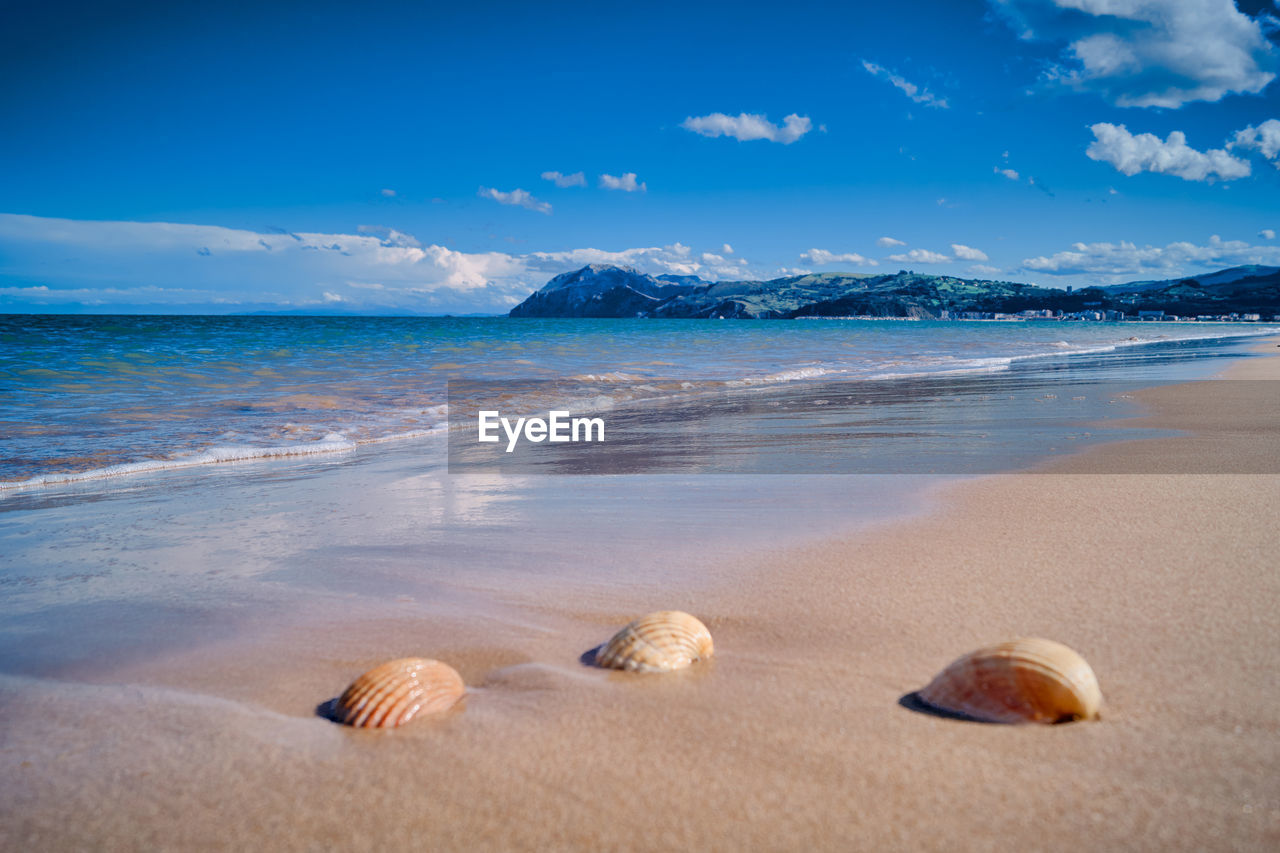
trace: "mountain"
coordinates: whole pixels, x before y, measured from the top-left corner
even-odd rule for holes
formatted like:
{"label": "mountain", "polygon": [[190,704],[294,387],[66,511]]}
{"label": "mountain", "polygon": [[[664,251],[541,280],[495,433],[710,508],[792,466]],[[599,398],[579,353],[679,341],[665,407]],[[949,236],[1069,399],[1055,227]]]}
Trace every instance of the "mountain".
{"label": "mountain", "polygon": [[1246,283],[1251,280],[1263,280],[1280,272],[1280,267],[1272,267],[1250,264],[1184,278],[1149,281],[1137,281],[1105,287],[1109,292],[1142,292],[1162,289],[1186,281],[1194,280],[1203,285],[1216,285],[1231,284],[1239,282]]}
{"label": "mountain", "polygon": [[1280,268],[1249,265],[1183,279],[1139,282],[1069,291],[1015,282],[965,279],[903,271],[884,275],[821,273],[758,281],[707,282],[695,276],[647,275],[630,268],[607,265],[592,265],[557,276],[511,311],[511,317],[576,317],[745,318],[768,319],[832,316],[937,317],[947,313],[988,312],[1112,310],[1135,316],[1138,311],[1159,311],[1180,316],[1260,313],[1269,317],[1280,312]]}
{"label": "mountain", "polygon": [[1280,268],[1250,265],[1195,276],[1158,282],[1137,282],[1103,288],[1091,288],[1080,292],[1099,296],[1104,306],[1127,312],[1160,310],[1181,316],[1216,315],[1235,313],[1258,313],[1269,317],[1280,313]]}
{"label": "mountain", "polygon": [[574,271],[556,276],[508,314],[513,317],[627,317],[646,316],[658,306],[671,299],[708,285],[697,277],[687,276],[653,277],[630,268],[593,264]]}
{"label": "mountain", "polygon": [[903,271],[892,275],[825,273],[786,277],[767,281],[733,281],[707,282],[694,276],[652,276],[627,268],[605,265],[593,265],[557,276],[510,312],[511,317],[787,318],[802,316],[842,316],[855,315],[936,317],[941,310],[1021,310],[1032,305],[1042,290],[1032,285],[992,281],[972,281],[945,276],[932,276]]}

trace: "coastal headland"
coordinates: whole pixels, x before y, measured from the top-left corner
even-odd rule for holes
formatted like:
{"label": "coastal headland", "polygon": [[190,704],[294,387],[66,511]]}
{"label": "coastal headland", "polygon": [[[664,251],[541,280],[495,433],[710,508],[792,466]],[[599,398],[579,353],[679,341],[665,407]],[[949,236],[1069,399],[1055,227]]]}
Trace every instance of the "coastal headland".
{"label": "coastal headland", "polygon": [[904,270],[889,274],[843,273],[807,273],[763,281],[707,281],[692,275],[649,275],[632,268],[603,264],[593,264],[556,276],[510,311],[512,317],[568,317],[744,319],[843,318],[1148,320],[1258,321],[1280,315],[1280,268],[1248,265],[1180,279],[1088,287],[1079,290],[1051,288],[1018,282],[969,279]]}

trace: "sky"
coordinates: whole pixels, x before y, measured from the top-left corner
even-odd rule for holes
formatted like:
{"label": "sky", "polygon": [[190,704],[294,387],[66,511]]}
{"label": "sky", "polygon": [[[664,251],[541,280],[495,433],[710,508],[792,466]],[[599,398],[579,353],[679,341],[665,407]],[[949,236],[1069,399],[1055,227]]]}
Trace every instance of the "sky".
{"label": "sky", "polygon": [[695,274],[709,280],[766,279],[808,271],[891,273],[900,269],[1064,287],[1182,276],[1247,263],[1280,265],[1280,0],[961,0],[901,3],[607,2],[336,3],[0,2],[0,312],[199,312],[503,313],[555,275],[591,263],[616,263],[651,273]]}

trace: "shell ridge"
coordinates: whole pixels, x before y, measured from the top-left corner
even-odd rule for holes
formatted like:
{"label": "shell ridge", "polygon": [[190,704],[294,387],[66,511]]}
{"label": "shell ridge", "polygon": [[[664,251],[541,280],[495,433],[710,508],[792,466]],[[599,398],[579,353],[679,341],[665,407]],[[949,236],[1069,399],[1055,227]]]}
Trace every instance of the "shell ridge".
{"label": "shell ridge", "polygon": [[453,706],[466,693],[465,683],[453,668],[439,661],[417,658],[404,658],[387,662],[363,674],[352,683],[337,701],[335,718],[354,727],[369,728],[398,726],[408,722],[421,712],[443,711]]}
{"label": "shell ridge", "polygon": [[684,668],[696,661],[710,656],[712,646],[709,631],[697,618],[681,611],[658,611],[634,620],[614,635],[597,653],[596,662],[598,666],[632,671],[665,672]]}
{"label": "shell ridge", "polygon": [[407,720],[401,713],[402,708],[416,696],[422,692],[422,687],[417,677],[417,672],[410,672],[403,682],[398,683],[388,677],[385,692],[371,717],[371,723],[376,726],[388,723],[394,725]]}
{"label": "shell ridge", "polygon": [[1038,638],[1023,638],[976,650],[955,660],[916,695],[926,703],[935,708],[990,722],[1057,722],[1067,720],[1096,718],[1102,697],[1094,672],[1079,654],[1063,644]]}
{"label": "shell ridge", "polygon": [[385,715],[384,704],[396,688],[396,680],[393,673],[388,671],[367,687],[360,712],[357,717],[359,726],[378,726]]}

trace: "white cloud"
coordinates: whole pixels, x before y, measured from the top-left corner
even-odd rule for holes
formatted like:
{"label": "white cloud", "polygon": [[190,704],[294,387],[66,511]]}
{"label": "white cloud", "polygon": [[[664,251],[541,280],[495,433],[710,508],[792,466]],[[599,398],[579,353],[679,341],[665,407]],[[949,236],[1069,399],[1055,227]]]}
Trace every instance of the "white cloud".
{"label": "white cloud", "polygon": [[1176,277],[1193,268],[1219,268],[1251,263],[1266,264],[1280,263],[1280,246],[1254,246],[1242,241],[1225,241],[1214,234],[1204,246],[1183,241],[1171,243],[1163,247],[1139,246],[1131,242],[1074,243],[1069,251],[1061,251],[1052,255],[1023,259],[1022,265],[1024,269],[1056,275],[1092,274],[1097,275],[1130,275],[1143,274],[1161,278]]}
{"label": "white cloud", "polygon": [[477,193],[479,197],[492,199],[503,205],[519,206],[545,214],[551,214],[552,206],[548,203],[538,200],[528,191],[518,188],[508,192],[482,186]]}
{"label": "white cloud", "polygon": [[952,259],[948,256],[928,250],[916,248],[904,254],[895,254],[887,256],[889,260],[900,263],[923,263],[928,264],[948,262]]}
{"label": "white cloud", "polygon": [[422,244],[413,236],[389,227],[377,225],[360,225],[356,228],[358,233],[364,235],[371,235],[377,238],[383,246],[389,247],[412,248],[422,248]]}
{"label": "white cloud", "polygon": [[388,188],[384,188],[380,190],[380,194],[385,197],[391,198],[396,196],[397,192],[393,189]]}
{"label": "white cloud", "polygon": [[585,187],[587,183],[583,172],[578,172],[571,174],[563,174],[558,171],[546,171],[541,174],[542,180],[552,181],[557,187],[564,188],[576,186],[580,186]]}
{"label": "white cloud", "polygon": [[196,310],[318,309],[377,310],[404,313],[506,311],[554,275],[590,263],[614,263],[652,273],[696,274],[708,279],[752,277],[747,260],[710,253],[697,255],[683,243],[608,251],[591,248],[521,254],[457,251],[384,226],[362,225],[356,234],[242,230],[206,225],[140,222],[99,222],[0,214],[0,310],[89,305],[134,310],[141,306]]}
{"label": "white cloud", "polygon": [[647,192],[647,186],[644,182],[637,183],[637,174],[633,172],[617,176],[602,173],[599,177],[600,186],[606,189],[630,192]]}
{"label": "white cloud", "polygon": [[498,252],[466,253],[452,250],[441,245],[430,245],[424,251],[424,262],[428,262],[434,280],[423,286],[429,289],[433,287],[445,287],[457,290],[481,289],[492,282],[521,277],[525,271],[525,264],[520,257]]}
{"label": "white cloud", "polygon": [[1259,232],[1258,236],[1264,239],[1269,240],[1273,240],[1276,236],[1276,232],[1272,229],[1264,229]]}
{"label": "white cloud", "polygon": [[1121,107],[1179,107],[1190,101],[1217,101],[1231,93],[1258,93],[1272,81],[1278,53],[1265,36],[1262,18],[1252,18],[1240,12],[1232,0],[990,0],[995,9],[1004,15],[1024,39],[1066,42],[1063,64],[1052,67],[1045,80],[1098,94]]}
{"label": "white cloud", "polygon": [[877,246],[884,248],[890,248],[898,246],[904,246],[908,243],[888,236],[884,236],[876,240]]}
{"label": "white cloud", "polygon": [[741,278],[747,263],[744,259],[730,259],[721,254],[705,252],[701,256],[702,263],[706,266],[706,270],[718,277],[725,278]]}
{"label": "white cloud", "polygon": [[877,261],[863,256],[857,253],[833,253],[827,250],[815,248],[803,253],[799,257],[802,262],[815,266],[822,266],[837,263],[847,263],[856,265],[871,266],[879,265]]}
{"label": "white cloud", "polygon": [[[1270,119],[1261,123],[1256,127],[1250,126],[1236,133],[1232,141],[1227,145],[1228,149],[1237,147],[1248,149],[1257,149],[1267,160],[1276,160],[1280,152],[1280,120]],[[1280,169],[1280,160],[1274,164]]]}
{"label": "white cloud", "polygon": [[680,125],[685,129],[709,137],[729,136],[740,141],[766,140],[788,145],[798,140],[812,129],[810,117],[793,114],[786,116],[781,127],[772,123],[762,114],[740,114],[735,117],[718,112],[698,117],[689,116]]}
{"label": "white cloud", "polygon": [[734,254],[734,250],[732,246],[728,243],[724,243],[722,247],[721,252],[726,255]]}
{"label": "white cloud", "polygon": [[936,96],[879,65],[875,63],[863,60],[862,64],[865,70],[877,77],[885,79],[898,89],[902,91],[914,102],[936,108],[949,108],[948,100]]}
{"label": "white cloud", "polygon": [[1225,181],[1248,176],[1252,169],[1247,161],[1234,157],[1225,150],[1217,149],[1202,152],[1187,146],[1185,134],[1179,131],[1172,131],[1164,142],[1151,133],[1134,135],[1123,125],[1118,126],[1107,123],[1096,123],[1090,128],[1096,138],[1085,152],[1090,159],[1109,163],[1125,175],[1132,176],[1144,171],[1174,175],[1188,181],[1205,181],[1217,176]]}
{"label": "white cloud", "polygon": [[586,248],[555,252],[535,252],[523,257],[532,270],[556,273],[590,264],[609,264],[631,267],[653,274],[663,274],[696,275],[706,271],[703,264],[692,256],[692,251],[690,247],[677,242],[668,246],[636,248],[614,251]]}
{"label": "white cloud", "polygon": [[969,270],[974,273],[984,275],[991,275],[998,274],[1002,272],[1001,268],[983,264],[974,264],[969,267]]}
{"label": "white cloud", "polygon": [[982,261],[986,261],[990,258],[982,251],[965,245],[952,243],[951,247],[956,258],[961,260]]}
{"label": "white cloud", "polygon": [[1020,180],[1020,175],[1016,170],[1009,168],[1001,168],[997,166],[993,170],[995,174],[1001,175],[1011,180],[1016,181]]}

